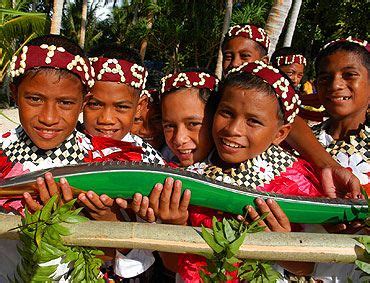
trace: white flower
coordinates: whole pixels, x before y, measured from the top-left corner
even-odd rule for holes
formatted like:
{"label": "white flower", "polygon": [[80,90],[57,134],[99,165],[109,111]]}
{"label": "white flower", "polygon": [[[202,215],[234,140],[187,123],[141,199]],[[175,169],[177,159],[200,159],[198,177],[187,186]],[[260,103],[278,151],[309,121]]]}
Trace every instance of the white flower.
{"label": "white flower", "polygon": [[350,168],[353,174],[359,179],[361,184],[365,185],[369,183],[369,178],[367,174],[368,173],[370,172],[370,164],[367,163],[358,152],[351,155],[350,156],[345,153],[341,152],[337,154],[336,158],[339,163],[342,167],[349,168]]}
{"label": "white flower", "polygon": [[264,179],[262,180],[270,181],[274,178],[273,169],[270,165],[268,165],[267,161],[262,159],[259,155],[258,157],[254,159],[254,161],[253,170],[257,173],[259,178]]}

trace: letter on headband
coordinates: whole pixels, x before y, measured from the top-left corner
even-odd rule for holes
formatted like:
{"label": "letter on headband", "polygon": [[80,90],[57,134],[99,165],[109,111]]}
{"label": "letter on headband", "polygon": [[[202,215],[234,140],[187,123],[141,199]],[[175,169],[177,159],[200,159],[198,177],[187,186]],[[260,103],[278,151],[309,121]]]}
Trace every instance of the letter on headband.
{"label": "letter on headband", "polygon": [[292,55],[280,56],[276,57],[276,62],[277,66],[288,65],[295,63],[301,64],[305,66],[307,65],[307,63],[306,59],[303,55],[297,54],[296,55]]}
{"label": "letter on headband", "polygon": [[161,79],[161,92],[162,94],[169,91],[177,89],[183,87],[189,88],[194,87],[200,89],[208,89],[212,91],[216,90],[219,80],[215,77],[207,73],[203,72],[179,72],[181,73],[170,74],[166,76]]}
{"label": "letter on headband", "polygon": [[102,81],[117,82],[124,83],[137,89],[141,91],[145,88],[148,73],[144,67],[134,63],[124,60],[118,59],[114,59],[99,57],[94,57],[90,59],[95,75],[95,81]]}
{"label": "letter on headband", "polygon": [[270,43],[270,41],[269,37],[264,29],[253,25],[236,25],[231,27],[230,26],[228,33],[227,32],[228,37],[242,36],[252,40],[258,43],[259,44],[268,51]]}
{"label": "letter on headband", "polygon": [[328,47],[340,42],[349,42],[357,44],[363,47],[369,52],[370,52],[370,45],[368,42],[368,41],[355,38],[352,37],[352,36],[348,36],[350,37],[338,39],[330,42],[323,46],[321,50],[320,51],[324,50],[324,49],[328,48]]}
{"label": "letter on headband", "polygon": [[229,71],[227,75],[229,75],[232,73],[247,73],[258,77],[262,79],[271,86],[274,90],[278,99],[282,101],[283,106],[284,118],[285,122],[293,123],[295,117],[299,112],[299,106],[301,103],[299,96],[286,78],[281,74],[279,70],[261,61],[256,61],[252,63],[245,63],[240,66]]}
{"label": "letter on headband", "polygon": [[13,79],[23,74],[28,70],[36,68],[44,67],[58,69],[64,69],[73,73],[78,76],[83,84],[91,88],[94,84],[94,80],[91,67],[90,62],[85,62],[84,58],[79,55],[74,55],[65,50],[64,48],[53,45],[42,44],[41,46],[29,45],[23,46],[21,53],[17,56],[13,56],[10,66],[10,74]]}

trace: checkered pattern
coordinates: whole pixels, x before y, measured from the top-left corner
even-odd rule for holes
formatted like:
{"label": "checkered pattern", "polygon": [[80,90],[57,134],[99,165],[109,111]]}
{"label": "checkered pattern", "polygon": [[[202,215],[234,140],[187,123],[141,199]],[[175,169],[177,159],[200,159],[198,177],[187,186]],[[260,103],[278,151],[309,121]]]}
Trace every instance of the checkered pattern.
{"label": "checkered pattern", "polygon": [[141,147],[143,151],[142,158],[142,162],[151,164],[155,164],[164,165],[166,164],[163,158],[159,152],[154,149],[151,145],[138,136],[131,134],[127,134],[123,139],[123,141],[128,142],[130,142],[137,146]]}
{"label": "checkered pattern", "polygon": [[295,157],[286,152],[280,147],[272,145],[269,149],[260,155],[252,159],[240,164],[238,168],[234,168],[225,170],[219,167],[211,165],[204,169],[204,174],[208,177],[215,180],[255,189],[259,186],[270,183],[271,179],[269,179],[260,174],[253,167],[257,165],[259,159],[266,162],[268,167],[272,168],[273,177],[279,176],[283,172],[285,172],[288,167],[292,167],[293,163],[297,161]]}
{"label": "checkered pattern", "polygon": [[[360,127],[359,131],[356,132],[356,134],[351,135],[345,140],[333,140],[330,144],[323,145],[330,154],[335,158],[340,152],[345,153],[351,155],[355,153],[359,153],[363,157],[366,162],[370,162],[370,152],[369,148],[370,142],[370,127],[365,124]],[[328,134],[326,132],[327,125],[327,121],[315,126],[312,130],[317,138],[324,134]],[[367,118],[366,123],[369,119]]]}
{"label": "checkered pattern", "polygon": [[68,138],[65,142],[64,142],[57,148],[49,150],[42,150],[37,147],[29,138],[25,132],[21,127],[18,127],[15,132],[17,136],[18,140],[11,142],[6,148],[1,142],[0,147],[2,149],[4,154],[8,157],[9,161],[16,163],[25,163],[27,160],[37,165],[41,163],[47,159],[50,159],[54,163],[65,165],[79,163],[83,161],[86,151],[81,147],[77,141],[77,131],[74,131]]}

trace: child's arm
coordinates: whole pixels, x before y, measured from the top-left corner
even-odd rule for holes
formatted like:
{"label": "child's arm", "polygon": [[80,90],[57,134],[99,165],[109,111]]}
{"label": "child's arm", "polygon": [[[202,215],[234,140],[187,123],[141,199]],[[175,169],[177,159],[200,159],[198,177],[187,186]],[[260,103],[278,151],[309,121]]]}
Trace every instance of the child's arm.
{"label": "child's arm", "polygon": [[32,212],[36,211],[42,208],[43,206],[53,195],[58,194],[60,197],[60,202],[65,203],[73,199],[73,193],[71,188],[68,182],[65,178],[61,178],[59,187],[55,181],[52,174],[49,172],[45,174],[45,178],[39,177],[36,181],[36,187],[38,191],[40,199],[42,203],[42,205],[35,201],[29,193],[24,193],[23,197],[28,208]]}
{"label": "child's arm", "polygon": [[[259,225],[266,227],[264,231],[281,232],[291,232],[291,227],[290,222],[288,218],[284,212],[280,207],[276,201],[269,199],[265,201],[258,197],[255,202],[257,206],[260,213],[259,213],[251,206],[248,207],[248,215],[251,220],[254,221],[260,218],[261,214],[268,213],[265,219],[261,221],[259,221]],[[314,263],[304,262],[300,262],[280,261],[279,264],[284,268],[295,275],[302,276],[308,275],[312,273],[314,268]]]}

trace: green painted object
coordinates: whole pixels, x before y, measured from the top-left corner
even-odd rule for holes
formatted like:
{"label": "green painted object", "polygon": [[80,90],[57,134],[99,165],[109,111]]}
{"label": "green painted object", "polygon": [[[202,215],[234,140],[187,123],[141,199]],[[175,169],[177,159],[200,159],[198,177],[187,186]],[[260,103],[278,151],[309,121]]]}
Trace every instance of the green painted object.
{"label": "green painted object", "polygon": [[231,185],[216,181],[179,169],[128,162],[105,162],[101,163],[91,163],[61,167],[36,172],[9,179],[0,183],[0,191],[16,191],[23,188],[34,188],[36,178],[43,175],[47,172],[51,172],[55,178],[66,177],[71,186],[84,191],[92,190],[99,194],[106,194],[111,197],[132,198],[134,193],[140,193],[148,196],[156,183],[163,183],[166,177],[171,177],[182,181],[184,189],[190,189],[192,194],[191,199],[191,204],[216,209],[235,214],[243,214],[243,208],[247,205],[254,205],[255,197],[270,198],[276,200],[292,222],[297,223],[336,223],[368,218],[368,207],[366,201],[360,200],[293,197],[259,192],[248,188]]}

